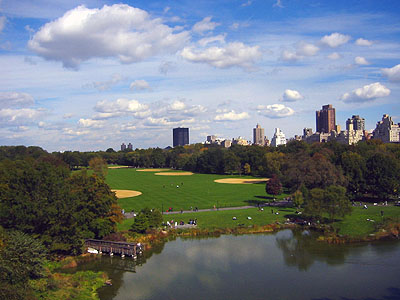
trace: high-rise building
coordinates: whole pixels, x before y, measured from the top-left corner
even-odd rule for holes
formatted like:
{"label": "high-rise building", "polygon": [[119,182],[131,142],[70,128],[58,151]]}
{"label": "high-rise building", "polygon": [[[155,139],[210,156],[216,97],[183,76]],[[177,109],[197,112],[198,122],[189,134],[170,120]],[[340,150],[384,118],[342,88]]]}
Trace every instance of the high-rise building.
{"label": "high-rise building", "polygon": [[322,106],[322,110],[316,111],[316,131],[320,133],[330,133],[330,132],[335,130],[336,128],[335,112],[335,108],[333,108],[331,104],[326,105]]}
{"label": "high-rise building", "polygon": [[173,129],[173,147],[178,146],[183,146],[189,144],[189,128],[183,128],[179,127]]}
{"label": "high-rise building", "polygon": [[123,142],[121,145],[121,151],[125,151],[126,150],[126,146]]}
{"label": "high-rise building", "polygon": [[129,150],[133,150],[133,146],[130,142],[127,147]]}
{"label": "high-rise building", "polygon": [[382,118],[382,121],[377,122],[376,128],[373,133],[373,138],[376,139],[380,139],[384,142],[386,143],[395,142],[400,142],[400,123],[396,124],[395,124],[390,116],[386,114],[384,114]]}
{"label": "high-rise building", "polygon": [[261,128],[261,127],[258,123],[255,128],[253,130],[253,144],[264,146],[265,142],[264,139],[265,135],[264,132],[264,128]]}
{"label": "high-rise building", "polygon": [[351,119],[350,117],[346,122],[346,130],[350,131],[351,130],[359,130],[364,131],[365,129],[365,119],[360,117],[359,115],[353,115]]}
{"label": "high-rise building", "polygon": [[216,141],[217,137],[214,135],[209,135],[211,136],[207,136],[207,142],[210,144],[216,143]]}
{"label": "high-rise building", "polygon": [[275,132],[272,138],[271,142],[271,146],[276,147],[280,145],[286,145],[286,139],[284,134],[279,128],[275,128]]}

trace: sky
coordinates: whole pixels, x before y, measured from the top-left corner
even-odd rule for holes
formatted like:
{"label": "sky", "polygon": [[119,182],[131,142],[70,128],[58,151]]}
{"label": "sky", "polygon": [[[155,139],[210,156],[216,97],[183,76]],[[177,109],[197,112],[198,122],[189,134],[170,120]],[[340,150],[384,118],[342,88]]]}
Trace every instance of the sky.
{"label": "sky", "polygon": [[164,147],[172,145],[172,128],[189,127],[191,143],[204,142],[208,134],[227,139],[242,137],[252,141],[252,129],[259,123],[270,140],[278,126],[288,138],[302,134],[303,127],[315,128],[315,111],[328,103],[336,107],[336,122],[344,129],[347,118],[357,114],[366,119],[366,129],[372,130],[384,114],[389,114],[397,124],[400,119],[400,2],[396,0],[338,0],[334,1],[316,0],[147,0],[143,1],[63,0],[0,0],[0,145],[35,145],[50,151],[96,151],[111,148],[119,151],[121,143],[132,143],[134,148]]}

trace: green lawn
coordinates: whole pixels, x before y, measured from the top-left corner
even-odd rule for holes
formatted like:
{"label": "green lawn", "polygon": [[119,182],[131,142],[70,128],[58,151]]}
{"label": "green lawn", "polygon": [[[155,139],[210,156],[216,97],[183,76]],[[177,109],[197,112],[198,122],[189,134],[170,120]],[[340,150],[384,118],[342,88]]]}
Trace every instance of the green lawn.
{"label": "green lawn", "polygon": [[[145,207],[163,209],[165,210],[172,206],[174,210],[188,210],[192,207],[197,207],[200,209],[211,208],[215,205],[219,207],[245,206],[260,201],[269,201],[261,197],[267,196],[264,183],[260,184],[233,184],[215,183],[214,179],[238,177],[240,176],[229,176],[202,174],[196,174],[188,176],[165,176],[155,175],[154,172],[139,172],[132,168],[128,169],[109,169],[106,181],[112,189],[121,189],[136,190],[142,192],[142,195],[136,197],[121,199],[119,201],[121,207],[128,211],[134,210],[137,211]],[[281,195],[277,198],[285,197],[287,195]]]}
{"label": "green lawn", "polygon": [[[392,206],[388,206],[384,207],[380,206],[368,206],[368,209],[364,209],[360,207],[353,208],[352,214],[339,221],[334,224],[334,227],[339,229],[339,234],[346,235],[353,237],[359,237],[367,235],[375,231],[375,227],[378,223],[382,223],[385,219],[390,218],[398,222],[400,221],[400,207]],[[383,219],[381,216],[381,209],[384,213]],[[374,220],[374,222],[368,221],[366,219]]]}
{"label": "green lawn", "polygon": [[[164,215],[163,217],[164,221],[169,221],[173,220],[178,222],[183,221],[187,224],[190,219],[197,219],[197,227],[202,229],[225,228],[232,228],[237,227],[240,223],[242,226],[259,225],[266,225],[271,224],[277,221],[282,222],[286,221],[285,215],[294,213],[295,209],[289,208],[273,208],[274,214],[271,214],[271,208],[265,207],[263,212],[256,208],[233,210],[224,210],[204,212],[190,213]],[[128,230],[133,223],[133,219],[128,219],[118,226],[118,230]],[[237,218],[237,220],[232,220],[233,216]],[[251,220],[246,218],[251,216]],[[279,211],[278,215],[274,213]]]}

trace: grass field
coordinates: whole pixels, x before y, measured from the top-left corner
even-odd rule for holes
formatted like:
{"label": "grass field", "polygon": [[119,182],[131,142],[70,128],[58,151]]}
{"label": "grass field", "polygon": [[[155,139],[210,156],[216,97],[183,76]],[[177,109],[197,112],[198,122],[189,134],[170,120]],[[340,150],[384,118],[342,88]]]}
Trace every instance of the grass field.
{"label": "grass field", "polygon": [[[183,221],[187,224],[190,219],[197,219],[197,227],[201,229],[230,228],[236,227],[240,225],[246,227],[252,225],[257,225],[261,226],[271,224],[277,221],[282,223],[286,220],[285,215],[294,213],[295,209],[289,208],[273,208],[274,214],[271,214],[271,208],[266,207],[263,212],[255,208],[235,210],[224,210],[204,212],[162,215],[165,222],[173,220],[178,222]],[[118,230],[129,230],[134,220],[132,219],[128,219],[118,226]],[[234,217],[238,218],[235,220],[231,219]],[[274,213],[279,211],[278,215]],[[249,221],[248,217],[252,217]]]}
{"label": "grass field", "polygon": [[[112,189],[133,190],[143,192],[140,196],[122,199],[119,200],[120,206],[127,211],[138,211],[145,207],[161,209],[165,211],[171,206],[175,211],[184,210],[188,210],[192,207],[196,207],[200,209],[219,207],[224,207],[243,206],[256,203],[259,201],[268,201],[267,195],[265,191],[265,183],[257,184],[231,184],[215,183],[214,180],[223,178],[240,177],[238,176],[228,176],[204,174],[195,174],[187,176],[165,176],[155,175],[155,172],[139,172],[132,168],[127,169],[109,169],[106,181]],[[281,195],[277,198],[285,197],[287,195]]]}

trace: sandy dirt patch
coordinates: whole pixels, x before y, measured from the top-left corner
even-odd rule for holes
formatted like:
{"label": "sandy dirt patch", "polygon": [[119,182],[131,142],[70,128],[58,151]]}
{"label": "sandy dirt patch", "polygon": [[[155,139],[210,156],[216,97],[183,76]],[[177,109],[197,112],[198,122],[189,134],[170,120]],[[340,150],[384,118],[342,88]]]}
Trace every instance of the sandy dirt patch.
{"label": "sandy dirt patch", "polygon": [[139,169],[141,170],[137,170],[135,171],[146,172],[162,172],[169,171],[169,169]]}
{"label": "sandy dirt patch", "polygon": [[116,169],[125,168],[129,168],[129,166],[109,166],[108,169]]}
{"label": "sandy dirt patch", "polygon": [[128,190],[116,190],[112,189],[111,191],[115,192],[117,198],[124,198],[135,197],[141,195],[142,193],[138,191]]}
{"label": "sandy dirt patch", "polygon": [[226,178],[222,179],[218,179],[213,181],[219,183],[238,184],[249,184],[260,183],[265,182],[269,180],[268,178],[251,179],[239,178]]}
{"label": "sandy dirt patch", "polygon": [[193,173],[191,172],[163,172],[161,173],[155,173],[155,175],[174,176],[184,176],[193,175]]}

